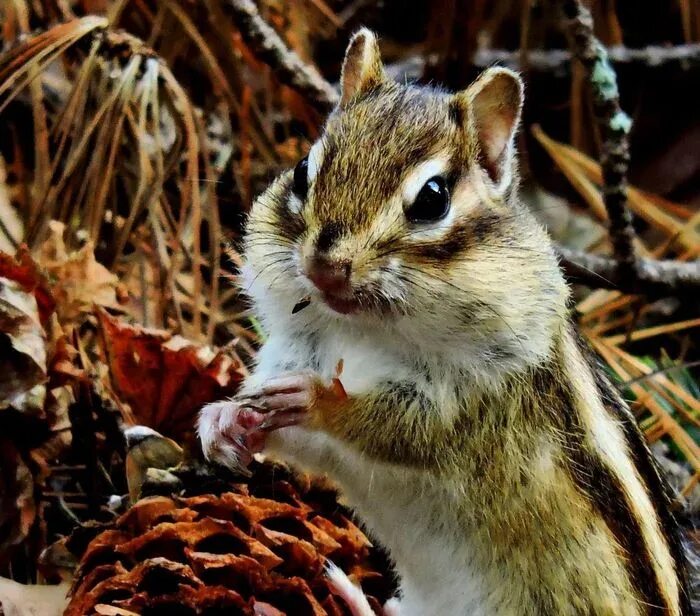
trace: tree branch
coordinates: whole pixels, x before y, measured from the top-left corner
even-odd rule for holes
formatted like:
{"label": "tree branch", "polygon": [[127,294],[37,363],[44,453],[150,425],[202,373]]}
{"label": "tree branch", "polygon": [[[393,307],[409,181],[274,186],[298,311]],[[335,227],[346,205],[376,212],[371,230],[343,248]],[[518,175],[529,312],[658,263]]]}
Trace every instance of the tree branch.
{"label": "tree branch", "polygon": [[596,38],[593,31],[593,21],[590,11],[577,0],[560,0],[560,5],[574,56],[584,65],[593,97],[594,115],[603,140],[601,158],[603,177],[603,195],[610,222],[609,229],[615,257],[626,270],[633,270],[635,261],[634,234],[631,214],[626,206],[627,196],[627,173],[629,161],[628,136],[631,126],[631,119],[621,109],[616,75],[605,48]]}
{"label": "tree branch", "polygon": [[[608,49],[608,60],[615,65],[626,64],[639,64],[649,67],[657,67],[675,63],[684,68],[690,68],[700,64],[700,44],[694,43],[672,46],[649,46],[642,48],[630,48],[622,46],[616,46]],[[572,59],[572,54],[569,50],[557,49],[530,49],[526,51],[528,69],[540,72],[555,72],[567,69]],[[477,51],[474,56],[473,63],[476,67],[485,68],[497,64],[516,69],[520,68],[522,55],[521,50],[490,49],[484,48]]]}
{"label": "tree branch", "polygon": [[662,261],[644,258],[638,258],[634,269],[621,268],[618,261],[611,258],[575,250],[558,245],[557,250],[561,259],[561,264],[570,280],[595,288],[605,288],[617,290],[625,293],[658,296],[681,295],[696,295],[700,286],[700,262]]}
{"label": "tree branch", "polygon": [[316,68],[305,63],[301,59],[294,51],[290,50],[278,34],[261,16],[253,0],[225,0],[223,10],[230,16],[245,42],[258,58],[270,66],[275,72],[275,76],[281,82],[293,88],[306,97],[320,112],[329,112],[337,103],[340,97],[331,84],[322,77]]}

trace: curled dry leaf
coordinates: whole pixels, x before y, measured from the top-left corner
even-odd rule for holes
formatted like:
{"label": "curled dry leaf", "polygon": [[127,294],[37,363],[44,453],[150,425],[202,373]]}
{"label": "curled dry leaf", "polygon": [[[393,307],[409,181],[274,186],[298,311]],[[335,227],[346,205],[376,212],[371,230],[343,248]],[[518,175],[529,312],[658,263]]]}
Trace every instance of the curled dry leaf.
{"label": "curled dry leaf", "polygon": [[59,328],[53,326],[55,319],[55,303],[47,281],[26,249],[22,246],[14,257],[0,252],[0,434],[0,561],[1,565],[8,565],[19,551],[18,546],[29,540],[23,548],[25,555],[38,551],[42,539],[34,532],[38,509],[37,495],[48,474],[47,461],[58,458],[70,444],[70,425],[68,408],[73,399],[70,387],[53,378],[52,368],[68,360],[69,355],[64,337]]}
{"label": "curled dry leaf", "polygon": [[41,324],[37,301],[34,295],[26,290],[22,283],[4,276],[0,280],[0,410],[12,406],[20,410],[36,410],[36,396],[41,397],[41,393],[35,390],[46,378],[46,344],[45,334]]}
{"label": "curled dry leaf", "polygon": [[206,495],[184,498],[157,496],[143,499],[118,519],[111,527],[95,537],[83,551],[66,616],[99,615],[98,604],[142,613],[166,613],[177,605],[179,614],[203,615],[223,613],[282,615],[286,614],[343,615],[347,612],[342,600],[329,585],[324,570],[326,559],[332,560],[365,589],[376,610],[393,591],[392,583],[376,563],[372,546],[363,533],[343,513],[332,492],[316,485],[298,483],[280,467],[259,464],[251,483],[232,485],[233,491],[218,496]]}
{"label": "curled dry leaf", "polygon": [[198,411],[206,403],[235,393],[243,377],[238,361],[219,351],[196,346],[183,338],[161,330],[147,329],[127,324],[111,316],[104,310],[97,310],[102,346],[108,368],[111,385],[120,400],[130,405],[132,413],[138,423],[152,428],[176,439],[184,434],[192,431]]}
{"label": "curled dry leaf", "polygon": [[[55,320],[55,302],[47,280],[25,247],[21,247],[13,258],[0,252],[0,409],[10,407],[20,411],[41,416],[48,425],[51,434],[39,453],[43,459],[55,458],[70,443],[69,422],[67,412],[69,404],[73,401],[71,389],[63,384],[84,376],[74,363],[75,353]],[[45,382],[51,378],[51,389],[47,392]]]}
{"label": "curled dry leaf", "polygon": [[77,251],[69,252],[64,241],[65,225],[52,220],[49,224],[50,235],[40,248],[37,257],[38,262],[48,275],[51,282],[52,292],[56,302],[56,311],[60,322],[64,327],[78,324],[84,316],[91,313],[94,305],[108,307],[119,307],[117,292],[119,279],[105,267],[95,260],[93,242],[88,242]]}

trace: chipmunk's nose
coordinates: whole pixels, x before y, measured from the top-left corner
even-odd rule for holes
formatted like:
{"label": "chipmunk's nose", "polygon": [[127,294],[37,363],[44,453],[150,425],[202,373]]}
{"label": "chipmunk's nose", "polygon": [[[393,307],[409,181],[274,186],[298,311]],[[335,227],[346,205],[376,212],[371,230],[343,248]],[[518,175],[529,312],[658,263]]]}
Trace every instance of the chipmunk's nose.
{"label": "chipmunk's nose", "polygon": [[346,260],[341,261],[331,260],[324,256],[316,255],[306,259],[305,267],[306,275],[319,290],[326,293],[336,294],[348,291],[350,287],[351,263]]}

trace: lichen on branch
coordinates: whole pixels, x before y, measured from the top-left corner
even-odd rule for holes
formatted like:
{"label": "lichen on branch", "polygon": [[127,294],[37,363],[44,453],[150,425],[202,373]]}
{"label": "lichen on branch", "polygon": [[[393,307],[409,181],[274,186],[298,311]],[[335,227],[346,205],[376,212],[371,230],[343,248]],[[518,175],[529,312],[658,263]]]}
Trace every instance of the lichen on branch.
{"label": "lichen on branch", "polygon": [[632,125],[631,119],[621,108],[617,77],[606,50],[594,34],[591,12],[577,0],[562,0],[560,4],[573,54],[585,67],[591,91],[595,118],[602,140],[601,163],[604,183],[603,195],[610,222],[610,234],[614,254],[621,266],[629,271],[635,267],[635,237],[631,214],[627,207],[627,172],[629,164],[628,136]]}

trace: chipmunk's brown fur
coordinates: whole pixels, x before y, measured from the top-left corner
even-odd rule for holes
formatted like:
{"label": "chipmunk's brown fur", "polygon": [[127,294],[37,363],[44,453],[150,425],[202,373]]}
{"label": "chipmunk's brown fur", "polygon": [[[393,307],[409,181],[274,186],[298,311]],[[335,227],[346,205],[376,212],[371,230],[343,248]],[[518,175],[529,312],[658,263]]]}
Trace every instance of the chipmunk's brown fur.
{"label": "chipmunk's brown fur", "polygon": [[[283,175],[261,196],[251,212],[245,250],[247,286],[269,335],[256,368],[239,399],[204,409],[199,425],[206,453],[234,464],[243,452],[236,427],[278,428],[268,436],[266,450],[336,479],[360,515],[394,556],[402,582],[401,615],[691,615],[686,561],[661,477],[629,410],[580,343],[566,312],[568,294],[548,237],[518,200],[513,138],[523,97],[519,77],[502,69],[490,69],[474,85],[457,94],[392,83],[385,78],[374,36],[362,30],[350,44],[343,71],[341,101],[308,159],[308,194],[296,195],[291,172]],[[406,214],[418,189],[431,176],[441,176],[450,190],[450,213],[427,224],[414,222]],[[347,288],[340,298],[308,282],[319,257],[329,267],[345,267]],[[326,386],[341,358],[347,397]],[[293,315],[295,303],[311,292],[311,306]]]}

